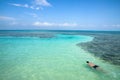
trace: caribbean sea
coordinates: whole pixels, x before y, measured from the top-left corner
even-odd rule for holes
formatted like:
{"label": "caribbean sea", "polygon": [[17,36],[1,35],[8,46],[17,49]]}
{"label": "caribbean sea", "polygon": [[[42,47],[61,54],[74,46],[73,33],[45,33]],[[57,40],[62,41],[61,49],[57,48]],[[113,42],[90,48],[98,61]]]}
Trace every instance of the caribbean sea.
{"label": "caribbean sea", "polygon": [[[10,31],[0,31],[0,80],[119,80],[120,78],[120,70],[119,66],[115,65],[113,65],[99,58],[94,56],[80,47],[76,46],[76,44],[81,43],[92,41],[94,37],[84,35],[62,34],[62,32],[58,31]],[[86,61],[90,61],[98,65],[99,65],[102,70],[96,70],[89,67],[86,63]],[[73,32],[68,32],[71,33]]]}

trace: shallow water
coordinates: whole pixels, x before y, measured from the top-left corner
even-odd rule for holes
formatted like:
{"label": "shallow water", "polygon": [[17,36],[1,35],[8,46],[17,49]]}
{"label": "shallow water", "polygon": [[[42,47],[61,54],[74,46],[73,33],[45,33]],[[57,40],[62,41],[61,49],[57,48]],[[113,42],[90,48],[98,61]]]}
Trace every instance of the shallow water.
{"label": "shallow water", "polygon": [[[112,65],[100,59],[95,57],[89,53],[80,48],[81,47],[76,46],[76,44],[82,42],[90,41],[94,38],[88,36],[68,35],[61,35],[59,34],[52,38],[47,38],[27,37],[1,37],[0,40],[0,80],[119,80],[120,78],[120,67],[118,66]],[[87,66],[86,62],[87,60],[91,61],[99,65],[102,69],[102,71],[91,69],[91,68]]]}

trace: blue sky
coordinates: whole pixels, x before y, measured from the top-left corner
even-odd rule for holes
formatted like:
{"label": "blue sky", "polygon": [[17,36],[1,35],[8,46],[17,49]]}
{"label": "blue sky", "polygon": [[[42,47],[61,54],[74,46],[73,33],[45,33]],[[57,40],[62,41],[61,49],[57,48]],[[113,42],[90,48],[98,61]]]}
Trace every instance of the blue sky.
{"label": "blue sky", "polygon": [[57,30],[55,29],[62,30],[120,30],[120,0],[0,0],[0,30],[6,30],[11,29],[9,30],[15,29],[13,30],[23,29],[21,30],[28,29],[44,29]]}

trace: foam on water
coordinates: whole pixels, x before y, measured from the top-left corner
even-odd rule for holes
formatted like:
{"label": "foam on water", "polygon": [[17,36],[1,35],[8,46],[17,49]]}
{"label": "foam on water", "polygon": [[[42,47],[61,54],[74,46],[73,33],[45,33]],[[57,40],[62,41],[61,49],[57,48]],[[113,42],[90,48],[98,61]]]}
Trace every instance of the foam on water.
{"label": "foam on water", "polygon": [[[39,38],[27,38],[21,37],[23,38],[17,37],[1,37],[0,40],[0,80],[119,80],[120,78],[120,70],[118,66],[115,66],[108,63],[100,59],[95,57],[89,53],[80,48],[81,47],[76,46],[77,43],[82,42],[90,41],[94,38],[88,36],[68,35],[57,35],[56,37],[52,38],[45,38],[47,39]],[[87,60],[91,61],[99,65],[103,70],[104,71],[99,71],[89,68],[86,63]]]}

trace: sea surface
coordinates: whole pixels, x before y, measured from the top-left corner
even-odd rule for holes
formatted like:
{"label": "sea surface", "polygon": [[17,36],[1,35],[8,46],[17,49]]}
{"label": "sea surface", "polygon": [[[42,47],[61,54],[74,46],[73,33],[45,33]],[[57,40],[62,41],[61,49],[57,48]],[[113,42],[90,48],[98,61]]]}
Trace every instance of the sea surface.
{"label": "sea surface", "polygon": [[[0,31],[0,80],[120,80],[120,67],[116,65],[113,65],[107,62],[102,60],[99,58],[94,56],[88,52],[77,46],[76,45],[76,44],[86,42],[93,40],[94,37],[83,35],[62,34],[61,32],[47,31]],[[101,70],[96,70],[89,67],[86,63],[86,61],[90,61],[100,66]]]}

